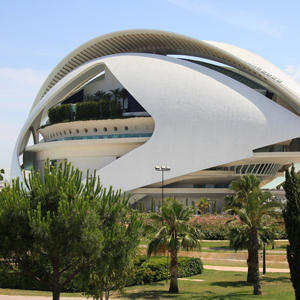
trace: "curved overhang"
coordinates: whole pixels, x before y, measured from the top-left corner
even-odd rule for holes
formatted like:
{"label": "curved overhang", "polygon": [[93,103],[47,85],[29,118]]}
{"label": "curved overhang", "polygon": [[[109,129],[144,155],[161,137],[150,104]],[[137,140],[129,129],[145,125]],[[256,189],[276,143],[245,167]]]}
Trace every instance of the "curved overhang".
{"label": "curved overhang", "polygon": [[[46,94],[51,90],[53,86],[69,73],[81,65],[87,62],[97,58],[114,54],[129,53],[149,53],[165,55],[171,54],[186,55],[204,58],[223,63],[248,73],[270,85],[280,94],[282,98],[292,106],[299,115],[300,113],[300,101],[299,103],[300,87],[282,71],[262,58],[250,52],[243,49],[222,43],[202,41],[186,36],[166,31],[141,29],[139,30],[129,30],[114,32],[100,36],[89,41],[80,46],[64,58],[54,69],[47,78],[38,93],[32,107],[32,110],[42,98]],[[257,64],[256,61],[263,62],[267,70],[272,70],[272,74],[278,78],[284,79],[281,83],[262,73],[249,64]]]}
{"label": "curved overhang", "polygon": [[[154,118],[155,128],[153,135],[146,143],[106,166],[97,172],[105,186],[113,184],[115,188],[121,188],[128,191],[157,182],[157,173],[150,171],[154,165],[171,165],[173,170],[166,175],[166,180],[215,166],[253,157],[253,150],[264,146],[299,137],[299,117],[246,86],[224,75],[193,63],[166,56],[172,54],[200,57],[226,64],[255,77],[272,88],[300,115],[300,86],[279,69],[264,59],[246,50],[226,44],[206,41],[201,41],[178,34],[155,30],[128,30],[100,36],[78,47],[59,63],[46,79],[35,100],[28,118],[17,140],[13,154],[12,165],[12,176],[22,176],[18,155],[24,151],[30,133],[38,128],[50,108],[67,98],[107,68],[120,83],[146,110]],[[129,181],[125,180],[128,170],[134,170]],[[55,144],[36,146],[37,151]],[[266,73],[260,72],[257,67],[264,69]],[[222,150],[216,152],[216,147]]]}
{"label": "curved overhang", "polygon": [[[18,154],[22,139],[38,116],[47,108],[58,103],[84,82],[102,70],[106,66],[118,80],[149,113],[154,118],[155,128],[153,135],[146,143],[105,167],[99,170],[97,174],[102,178],[103,185],[108,186],[113,183],[114,188],[121,188],[127,191],[157,182],[157,174],[151,171],[154,165],[172,165],[172,174],[166,174],[166,180],[172,177],[176,177],[230,162],[248,158],[253,156],[253,150],[264,146],[300,136],[299,128],[300,124],[299,117],[244,85],[224,75],[193,63],[169,57],[150,54],[119,54],[95,59],[77,68],[59,81],[43,98],[31,113],[18,139],[14,153],[14,163],[18,161]],[[128,170],[136,170],[131,175],[129,181],[125,180]],[[223,149],[219,153],[216,147]],[[191,91],[187,98],[186,91]]]}

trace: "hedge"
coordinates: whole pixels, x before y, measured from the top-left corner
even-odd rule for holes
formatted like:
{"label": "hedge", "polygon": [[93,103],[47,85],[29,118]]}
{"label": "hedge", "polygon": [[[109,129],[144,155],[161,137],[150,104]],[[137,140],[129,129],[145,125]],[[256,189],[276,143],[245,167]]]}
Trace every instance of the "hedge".
{"label": "hedge", "polygon": [[[133,269],[129,272],[130,276],[126,285],[129,286],[165,280],[167,277],[167,257],[154,256],[149,259],[145,256],[138,256],[135,262]],[[0,288],[31,290],[46,290],[45,287],[30,277],[18,273],[17,267],[14,267],[15,271],[13,271],[2,264],[0,264]],[[180,257],[178,259],[178,278],[186,277],[202,273],[203,269],[203,264],[200,258]],[[79,275],[62,290],[66,292],[84,292],[86,289],[82,285],[82,281]],[[169,278],[170,276],[170,268],[169,270]],[[169,264],[170,262],[170,256],[169,258]]]}
{"label": "hedge", "polygon": [[49,120],[51,124],[60,123],[66,121],[70,121],[71,115],[71,104],[65,104],[63,105],[54,107],[54,108],[49,109],[48,114]]}
{"label": "hedge", "polygon": [[[227,240],[229,237],[229,233],[230,229],[236,227],[241,226],[241,221],[240,223],[238,217],[234,217],[230,215],[222,214],[224,215],[216,214],[205,214],[203,215],[196,216],[191,219],[189,223],[194,227],[200,230],[203,235],[203,239],[210,240]],[[277,220],[270,218],[270,225],[273,224],[278,239],[282,239],[286,238],[286,236],[284,224],[280,224],[280,220]],[[234,218],[236,218],[236,222],[227,222]],[[276,225],[278,221],[279,221],[279,225]]]}
{"label": "hedge", "polygon": [[[135,280],[131,279],[128,283],[127,286],[143,283],[147,283],[161,281],[167,279],[167,257],[155,256],[151,257],[149,260],[144,256],[140,256],[136,264],[137,268],[136,273]],[[203,264],[200,258],[186,257],[178,257],[178,270],[177,277],[180,278],[192,276],[198,274],[202,274],[203,268]],[[168,273],[170,278],[170,267]],[[169,265],[170,263],[170,256],[169,258]]]}

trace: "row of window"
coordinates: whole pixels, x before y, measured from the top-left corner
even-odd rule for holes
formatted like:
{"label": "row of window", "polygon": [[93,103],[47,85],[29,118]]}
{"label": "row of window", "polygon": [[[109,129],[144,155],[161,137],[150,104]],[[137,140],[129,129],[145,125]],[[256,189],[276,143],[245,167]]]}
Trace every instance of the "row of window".
{"label": "row of window", "polygon": [[206,170],[215,170],[234,171],[234,173],[239,175],[248,174],[254,174],[258,176],[263,176],[261,175],[268,176],[275,176],[281,166],[281,164],[267,163],[260,163],[258,164],[254,164],[238,165],[227,167],[216,167],[208,169]]}
{"label": "row of window", "polygon": [[[60,136],[67,135],[67,131],[65,129],[63,132],[61,131],[48,135],[47,138],[52,138]],[[128,126],[124,126],[124,130],[127,131],[129,130]],[[107,127],[103,127],[103,131],[106,132],[108,131]],[[86,128],[83,129],[84,133],[88,133],[88,129]],[[113,129],[115,130],[113,131],[118,131],[118,127],[115,126]],[[94,132],[98,132],[98,130],[97,128],[93,128],[93,129]],[[69,129],[68,133],[71,134],[73,133],[71,129]],[[79,134],[80,132],[80,130],[78,129],[76,129],[76,133]]]}
{"label": "row of window", "polygon": [[283,81],[275,76],[273,75],[272,77],[272,74],[267,71],[262,69],[263,68],[257,67],[257,66],[250,63],[247,63],[254,68],[258,71],[259,71],[264,74],[270,77],[274,80],[280,83],[284,82]]}
{"label": "row of window", "polygon": [[127,134],[103,135],[84,136],[80,136],[66,137],[58,139],[52,140],[53,141],[58,141],[75,140],[82,140],[99,139],[103,139],[122,138],[130,138],[147,137],[151,137],[152,135],[152,133],[138,133],[134,134]]}

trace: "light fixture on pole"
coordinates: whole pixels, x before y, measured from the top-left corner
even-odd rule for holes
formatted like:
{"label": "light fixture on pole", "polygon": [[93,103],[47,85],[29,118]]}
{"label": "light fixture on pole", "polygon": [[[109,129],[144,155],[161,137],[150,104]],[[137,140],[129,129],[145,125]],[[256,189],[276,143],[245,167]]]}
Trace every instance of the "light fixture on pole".
{"label": "light fixture on pole", "polygon": [[170,166],[155,166],[155,170],[157,171],[161,171],[162,173],[162,201],[163,203],[164,193],[164,171],[169,171],[171,170]]}
{"label": "light fixture on pole", "polygon": [[[164,190],[163,192],[164,184],[164,171],[169,171],[172,169],[168,166],[155,166],[155,170],[157,171],[161,171],[162,173],[162,203],[163,205]],[[169,262],[169,251],[167,251],[167,274],[166,283],[168,283],[168,278]]]}

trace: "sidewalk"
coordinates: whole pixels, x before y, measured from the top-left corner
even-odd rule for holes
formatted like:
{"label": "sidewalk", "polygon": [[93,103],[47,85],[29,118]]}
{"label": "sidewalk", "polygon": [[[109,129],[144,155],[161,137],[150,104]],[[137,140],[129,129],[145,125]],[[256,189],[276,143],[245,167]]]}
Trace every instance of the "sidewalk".
{"label": "sidewalk", "polygon": [[[0,295],[0,300],[31,300],[29,299],[38,300],[48,300],[52,299],[52,295],[51,297],[31,296],[16,296]],[[92,298],[87,298],[83,296],[81,297],[60,297],[60,300],[78,300],[83,299],[92,300]],[[116,299],[109,299],[112,300],[118,300]]]}
{"label": "sidewalk", "polygon": [[[51,297],[44,297],[26,296],[14,296],[0,295],[0,300],[31,300],[29,299],[38,300],[48,300],[52,299],[52,295]],[[92,300],[94,298],[88,298],[82,297],[84,298],[76,297],[60,297],[60,300],[73,300],[88,299]],[[112,299],[111,299],[109,300],[114,300]]]}
{"label": "sidewalk", "polygon": [[[204,269],[214,270],[223,271],[230,271],[243,272],[247,272],[249,268],[245,267],[238,267],[220,266],[216,266],[204,265]],[[290,273],[290,271],[289,269],[271,268],[266,268],[266,273]],[[260,270],[261,274],[263,271],[263,270],[261,267]]]}

